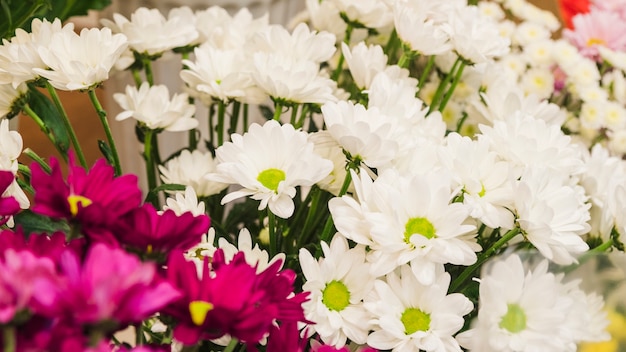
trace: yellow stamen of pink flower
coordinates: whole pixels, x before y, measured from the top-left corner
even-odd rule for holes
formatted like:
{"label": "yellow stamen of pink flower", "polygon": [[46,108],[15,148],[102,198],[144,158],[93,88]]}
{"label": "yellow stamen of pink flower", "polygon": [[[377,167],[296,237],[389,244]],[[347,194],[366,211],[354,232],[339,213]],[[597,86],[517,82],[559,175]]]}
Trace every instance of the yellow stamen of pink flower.
{"label": "yellow stamen of pink flower", "polygon": [[70,207],[70,211],[72,215],[72,216],[76,216],[78,212],[79,207],[79,203],[83,209],[84,208],[85,208],[92,204],[93,202],[89,199],[83,196],[79,195],[70,195],[67,199]]}
{"label": "yellow stamen of pink flower", "polygon": [[205,301],[191,301],[189,304],[189,309],[192,321],[195,325],[199,326],[203,325],[206,319],[207,313],[214,308],[213,304]]}
{"label": "yellow stamen of pink flower", "polygon": [[593,37],[589,39],[588,39],[586,44],[588,48],[596,45],[606,46],[606,41],[600,38],[597,38]]}

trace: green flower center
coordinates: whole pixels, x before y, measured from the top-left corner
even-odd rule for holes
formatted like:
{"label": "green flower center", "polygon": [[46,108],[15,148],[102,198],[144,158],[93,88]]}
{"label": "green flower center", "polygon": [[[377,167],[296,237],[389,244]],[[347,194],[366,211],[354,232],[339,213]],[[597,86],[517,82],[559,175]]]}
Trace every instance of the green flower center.
{"label": "green flower center", "polygon": [[85,208],[93,203],[92,200],[80,195],[71,195],[67,198],[72,216],[76,216],[78,214],[79,206],[79,205],[83,208]]}
{"label": "green flower center", "polygon": [[410,243],[411,236],[415,234],[419,234],[429,239],[436,237],[434,225],[427,219],[422,217],[415,217],[409,219],[406,224],[405,227],[404,239],[406,243]]}
{"label": "green flower center", "polygon": [[410,335],[418,331],[426,331],[430,329],[430,324],[431,320],[430,315],[417,308],[408,308],[401,314],[401,321],[405,328],[405,334]]}
{"label": "green flower center", "polygon": [[327,284],[322,294],[322,302],[328,309],[336,311],[340,311],[344,309],[349,305],[350,293],[348,289],[344,283],[340,281],[333,280]]}
{"label": "green flower center", "polygon": [[286,176],[284,171],[274,168],[270,168],[259,173],[257,179],[262,185],[275,192],[277,192],[279,183],[285,180]]}
{"label": "green flower center", "polygon": [[499,327],[504,329],[512,333],[518,333],[522,331],[526,328],[526,315],[523,309],[517,304],[508,304],[508,309],[505,315],[500,319]]}
{"label": "green flower center", "polygon": [[479,197],[483,197],[486,193],[486,188],[485,190],[484,184],[481,183],[481,189],[479,193],[478,192]]}

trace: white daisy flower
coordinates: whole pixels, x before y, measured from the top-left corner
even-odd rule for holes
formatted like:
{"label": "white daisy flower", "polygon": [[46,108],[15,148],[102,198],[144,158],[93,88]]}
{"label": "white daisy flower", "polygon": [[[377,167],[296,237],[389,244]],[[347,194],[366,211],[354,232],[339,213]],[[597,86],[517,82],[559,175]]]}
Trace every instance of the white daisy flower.
{"label": "white daisy flower", "polygon": [[[309,134],[309,140],[315,144],[314,151],[320,156],[333,162],[333,169],[327,177],[317,183],[318,186],[334,195],[338,195],[341,189],[347,174],[346,166],[346,158],[340,146],[325,129],[324,130]],[[354,187],[349,187],[348,192],[352,192]]]}
{"label": "white daisy flower", "polygon": [[251,12],[246,8],[242,8],[231,17],[227,10],[219,6],[212,6],[207,9],[196,12],[196,28],[200,35],[199,41],[213,47],[222,50],[242,50],[248,44],[251,37],[268,26],[269,18],[267,14],[258,18],[254,18]]}
{"label": "white daisy flower", "polygon": [[[462,333],[457,337],[462,346],[472,351],[502,351],[506,352],[529,351],[576,351],[575,343],[592,336],[598,339],[595,326],[590,333],[588,324],[602,322],[596,315],[601,314],[597,303],[598,297],[594,295],[587,296],[579,290],[576,282],[562,284],[563,275],[554,275],[548,271],[548,261],[544,260],[532,269],[526,269],[518,255],[513,254],[504,259],[498,259],[490,265],[488,271],[481,276],[480,284],[478,317],[470,330]],[[568,321],[572,319],[580,321]]]}
{"label": "white daisy flower", "polygon": [[521,78],[520,85],[525,94],[532,94],[536,95],[541,99],[548,99],[554,91],[554,76],[552,72],[549,68],[535,67],[526,71]]}
{"label": "white daisy flower", "polygon": [[382,28],[388,26],[393,23],[393,13],[388,3],[383,0],[330,0],[347,19],[352,22],[358,23],[368,28]]}
{"label": "white daisy flower", "polygon": [[394,2],[393,6],[394,20],[395,28],[400,39],[413,51],[425,55],[438,55],[450,51],[452,47],[449,34],[450,30],[447,24],[434,20],[431,12],[438,4],[434,2],[416,1],[408,1],[404,0]]}
{"label": "white daisy flower", "polygon": [[179,192],[175,194],[175,198],[170,197],[166,199],[166,205],[162,206],[164,211],[169,209],[173,211],[179,216],[186,212],[191,212],[194,216],[205,215],[205,202],[199,202],[196,194],[193,188],[188,185],[185,190],[184,194]]}
{"label": "white daisy flower", "polygon": [[291,124],[280,125],[277,121],[272,120],[267,122],[262,126],[253,123],[248,132],[243,135],[233,134],[230,140],[216,150],[217,172],[208,176],[210,179],[220,182],[240,185],[242,189],[227,194],[222,200],[222,205],[238,198],[248,196],[256,200],[260,200],[259,210],[264,210],[268,205],[271,212],[282,218],[289,218],[293,213],[295,207],[292,198],[296,195],[296,186],[310,186],[323,179],[330,173],[333,168],[332,162],[317,155],[313,152],[314,144],[308,141],[306,133],[295,129]]}
{"label": "white daisy flower", "polygon": [[148,82],[143,82],[139,88],[133,86],[127,85],[125,94],[117,93],[112,96],[124,111],[120,112],[116,117],[116,120],[120,121],[131,117],[152,130],[163,130],[175,132],[191,130],[198,126],[198,120],[193,117],[195,110],[195,106],[189,103],[188,95],[184,93],[175,94],[170,98],[169,89],[164,85],[155,85],[151,86]]}
{"label": "white daisy flower", "polygon": [[306,318],[316,323],[309,327],[319,334],[322,341],[337,348],[343,347],[348,339],[358,344],[365,344],[368,333],[372,327],[369,322],[372,317],[363,306],[363,299],[369,294],[373,287],[374,279],[369,273],[369,267],[365,260],[365,247],[358,245],[350,250],[347,240],[339,235],[335,235],[330,246],[321,241],[323,257],[316,261],[306,249],[300,249],[299,258],[305,280],[302,289],[310,293],[309,300],[303,304]]}
{"label": "white daisy flower", "polygon": [[205,176],[216,171],[216,164],[210,152],[202,152],[198,150],[191,152],[184,150],[176,157],[171,159],[164,164],[159,166],[162,181],[167,184],[180,184],[192,187],[199,197],[207,197],[211,195],[217,194],[229,186],[227,184],[208,180]]}
{"label": "white daisy flower", "polygon": [[332,57],[336,50],[335,44],[336,38],[333,34],[326,32],[321,32],[311,31],[305,23],[299,23],[290,34],[283,26],[277,25],[269,26],[257,33],[251,41],[249,50],[253,52],[262,52],[271,53],[297,61],[309,61],[319,64],[328,60]]}
{"label": "white daisy flower", "polygon": [[[251,235],[247,228],[242,228],[237,235],[237,244],[235,245],[230,243],[223,237],[219,237],[217,247],[213,247],[210,251],[206,252],[212,256],[215,250],[222,249],[227,263],[239,252],[245,252],[245,259],[248,264],[256,268],[257,273],[260,273],[276,262],[281,261],[280,268],[283,265],[286,257],[285,253],[279,253],[272,258],[269,258],[269,253],[265,250],[261,249],[258,244],[253,243]],[[209,237],[211,239],[211,233]],[[214,237],[214,229],[213,234]]]}
{"label": "white daisy flower", "polygon": [[372,45],[368,46],[363,42],[359,42],[354,48],[349,48],[348,45],[342,42],[342,51],[355,83],[359,89],[363,90],[369,88],[374,77],[380,72],[384,71],[387,66],[387,57],[384,53],[382,47],[378,45]]}
{"label": "white daisy flower", "polygon": [[575,259],[574,255],[582,253],[589,249],[588,245],[583,241],[582,236],[588,233],[590,229],[588,222],[590,218],[589,208],[591,204],[587,203],[587,198],[582,187],[569,185],[568,174],[554,172],[549,169],[535,167],[526,169],[517,183],[514,187],[514,206],[517,217],[517,222],[522,230],[525,238],[531,243],[547,258],[559,264],[565,265],[573,263]]}
{"label": "white daisy flower", "polygon": [[167,51],[178,47],[182,47],[190,44],[197,39],[199,35],[193,23],[187,22],[184,17],[176,16],[175,12],[171,14],[169,18],[165,18],[158,9],[148,9],[144,7],[140,7],[131,14],[130,20],[122,15],[117,13],[113,15],[113,21],[106,19],[101,20],[102,24],[117,33],[123,33],[128,39],[128,45],[133,51],[143,55],[154,56],[158,56]]}
{"label": "white daisy flower", "polygon": [[386,281],[376,280],[374,294],[367,297],[365,303],[366,308],[374,315],[375,329],[368,337],[367,344],[374,348],[396,352],[443,351],[462,351],[453,335],[463,327],[465,315],[472,311],[473,305],[469,299],[460,293],[447,294],[450,281],[450,275],[442,270],[438,271],[433,284],[429,285],[422,285],[414,276],[408,266],[404,266],[386,276]]}
{"label": "white daisy flower", "polygon": [[18,114],[22,107],[20,103],[20,100],[25,97],[28,87],[23,83],[15,87],[12,84],[8,83],[6,84],[0,84],[0,118],[7,117],[5,116],[12,117]]}
{"label": "white daisy flower", "polygon": [[[17,160],[22,151],[23,143],[22,136],[16,131],[9,130],[9,120],[3,118],[0,122],[0,170],[13,172],[14,176],[18,170],[18,162]],[[5,191],[3,195],[4,197],[13,196],[17,201],[22,209],[28,209],[30,206],[30,201],[22,188],[18,185],[17,180],[14,180]],[[13,227],[13,219],[11,218],[7,223],[9,227]]]}
{"label": "white daisy flower", "polygon": [[551,32],[545,27],[537,23],[532,22],[528,21],[524,21],[517,26],[515,32],[513,36],[513,42],[517,45],[524,47],[533,43],[540,41],[549,39],[551,36]]}
{"label": "white daisy flower", "polygon": [[342,41],[346,31],[347,25],[341,18],[339,10],[332,1],[306,0],[306,7],[310,21],[314,29],[321,31],[326,31],[334,34],[338,38],[336,39]]}
{"label": "white daisy flower", "polygon": [[38,52],[43,62],[48,66],[49,70],[38,68],[33,68],[34,72],[49,80],[51,85],[60,90],[72,90],[91,89],[109,78],[109,72],[128,45],[126,36],[119,34],[113,34],[109,28],[98,29],[94,28],[89,29],[85,28],[78,34],[68,31],[59,31],[52,35],[47,45],[38,47]]}

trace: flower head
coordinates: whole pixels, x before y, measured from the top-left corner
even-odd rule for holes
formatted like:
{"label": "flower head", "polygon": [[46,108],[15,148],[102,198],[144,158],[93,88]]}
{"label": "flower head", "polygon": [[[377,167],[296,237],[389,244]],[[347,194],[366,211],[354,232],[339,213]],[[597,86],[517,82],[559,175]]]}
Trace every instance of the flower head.
{"label": "flower head", "polygon": [[228,184],[209,180],[206,176],[216,171],[216,163],[211,153],[198,150],[191,152],[188,150],[183,150],[178,156],[169,160],[163,165],[159,165],[159,169],[163,183],[180,184],[192,187],[199,197],[207,197],[218,193],[228,187]]}

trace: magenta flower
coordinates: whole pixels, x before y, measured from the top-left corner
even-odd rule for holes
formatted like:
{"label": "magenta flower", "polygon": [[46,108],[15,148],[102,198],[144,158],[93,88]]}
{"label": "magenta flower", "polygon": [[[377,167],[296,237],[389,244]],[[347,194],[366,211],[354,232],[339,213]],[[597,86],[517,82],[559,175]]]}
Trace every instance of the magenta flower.
{"label": "magenta flower", "polygon": [[23,323],[13,321],[17,314],[25,310],[32,311],[37,301],[45,300],[48,293],[39,289],[38,285],[41,280],[52,283],[58,282],[58,278],[56,272],[54,263],[49,258],[40,258],[28,251],[18,251],[11,248],[4,250],[0,259],[0,324],[17,323]]}
{"label": "magenta flower", "polygon": [[32,172],[31,183],[35,191],[33,211],[57,219],[66,219],[75,224],[80,224],[82,230],[85,235],[93,239],[112,243],[113,239],[111,228],[117,220],[141,204],[141,192],[137,185],[137,177],[133,175],[114,176],[114,169],[103,159],[98,160],[88,172],[81,167],[74,164],[73,158],[70,158],[67,181],[64,181],[58,161],[51,157],[50,164],[53,171],[48,175],[36,162],[31,166]]}
{"label": "magenta flower", "polygon": [[137,208],[130,212],[119,222],[115,232],[118,242],[146,254],[151,255],[166,254],[175,249],[186,250],[201,242],[202,236],[209,230],[210,220],[208,216],[204,215],[194,216],[190,211],[178,216],[172,209],[159,214],[151,204],[145,204],[141,207]]}
{"label": "magenta flower", "polygon": [[152,263],[142,263],[137,257],[122,250],[111,248],[104,244],[96,244],[90,248],[82,265],[77,256],[70,251],[63,253],[60,264],[64,281],[63,285],[55,285],[49,282],[45,285],[40,285],[42,290],[49,292],[49,298],[42,306],[41,313],[51,317],[56,317],[79,324],[116,323],[121,326],[141,321],[149,317],[166,305],[179,297],[180,293],[169,283],[157,275],[156,266]]}
{"label": "magenta flower", "polygon": [[11,248],[17,251],[26,250],[32,252],[35,256],[48,258],[55,263],[59,262],[62,253],[68,249],[74,251],[78,256],[82,255],[84,244],[84,239],[74,239],[68,243],[65,234],[61,232],[56,232],[51,235],[43,234],[32,234],[27,237],[19,227],[16,231],[8,230],[0,231],[0,248],[6,249]]}
{"label": "magenta flower", "polygon": [[[11,216],[15,215],[20,209],[20,205],[14,197],[10,196],[6,197],[0,197],[0,226],[5,224],[9,220]],[[12,183],[16,179],[13,173],[9,171],[0,171],[0,195],[4,194],[7,189]]]}
{"label": "magenta flower", "polygon": [[179,320],[174,330],[174,337],[188,346],[194,344],[200,340],[217,338],[227,334],[247,344],[249,350],[269,333],[274,321],[279,320],[284,323],[288,322],[305,321],[301,305],[307,294],[292,295],[295,275],[289,270],[278,272],[282,264],[279,260],[257,276],[256,268],[246,263],[244,252],[237,253],[231,261],[226,263],[222,249],[217,249],[210,265],[207,257],[199,277],[195,264],[185,260],[181,252],[173,252],[168,262],[167,274],[171,283],[184,293],[183,297],[163,311]]}
{"label": "magenta flower", "polygon": [[626,50],[626,23],[617,13],[595,9],[588,13],[576,15],[573,19],[573,30],[565,29],[563,32],[563,36],[579,49],[580,53],[585,56],[594,60],[599,60],[599,54],[598,47],[603,46],[616,51],[622,51]]}
{"label": "magenta flower", "polygon": [[298,328],[296,322],[287,322],[277,326],[272,326],[268,340],[266,352],[281,352],[285,351],[294,352],[302,352],[306,351],[308,339],[302,337]]}

